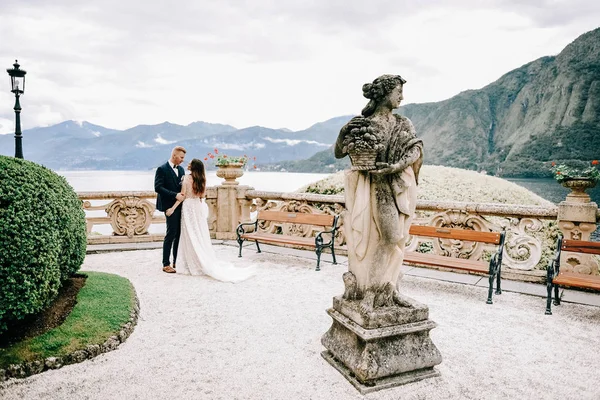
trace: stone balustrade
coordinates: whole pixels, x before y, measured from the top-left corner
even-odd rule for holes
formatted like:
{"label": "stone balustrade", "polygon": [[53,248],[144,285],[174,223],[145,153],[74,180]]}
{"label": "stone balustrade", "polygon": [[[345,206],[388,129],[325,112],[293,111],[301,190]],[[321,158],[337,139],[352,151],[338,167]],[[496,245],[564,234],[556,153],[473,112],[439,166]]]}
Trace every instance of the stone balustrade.
{"label": "stone balustrade", "polygon": [[[508,204],[471,203],[442,201],[418,201],[416,218],[413,223],[441,227],[450,227],[488,231],[507,231],[504,253],[504,271],[506,275],[517,274],[521,280],[542,281],[547,264],[553,253],[557,235],[561,232],[567,238],[582,238],[581,232],[593,231],[600,220],[600,212],[594,202],[586,204],[586,220],[582,223],[573,214],[573,204],[566,202],[550,207],[528,206]],[[207,188],[206,200],[209,208],[209,228],[213,239],[236,239],[236,227],[241,222],[249,222],[253,213],[260,210],[330,214],[340,214],[340,227],[336,241],[339,251],[343,254],[345,247],[343,210],[345,206],[344,196],[306,193],[291,193],[259,191],[247,186],[227,184]],[[78,194],[87,214],[88,244],[158,241],[163,239],[165,218],[163,214],[155,211],[155,192],[83,192]],[[470,259],[485,259],[489,256],[488,247],[480,243],[412,238],[407,246],[408,250],[431,251],[441,254]],[[316,229],[302,229],[294,224],[264,222],[258,229],[267,232],[311,237]],[[565,268],[576,270],[582,273],[598,274],[597,261],[589,258],[577,260],[565,257]],[[110,235],[94,234],[94,227],[101,224],[112,226]],[[92,216],[92,212],[104,212],[103,216]],[[589,215],[595,215],[596,222],[589,221]],[[561,219],[561,215],[569,216],[570,220]],[[588,207],[596,207],[592,212]]]}

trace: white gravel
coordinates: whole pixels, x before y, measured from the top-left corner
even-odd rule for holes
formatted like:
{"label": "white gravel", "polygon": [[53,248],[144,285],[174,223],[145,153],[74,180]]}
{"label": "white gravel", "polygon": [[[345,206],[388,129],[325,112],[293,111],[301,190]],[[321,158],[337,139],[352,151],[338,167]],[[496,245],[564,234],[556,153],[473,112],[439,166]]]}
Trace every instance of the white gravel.
{"label": "white gravel", "polygon": [[[131,279],[140,298],[141,314],[138,324],[130,338],[116,350],[87,361],[20,380],[12,379],[0,385],[1,399],[312,399],[359,399],[364,397],[320,356],[320,338],[332,322],[325,311],[331,304],[332,297],[343,292],[341,276],[347,266],[325,264],[321,272],[314,272],[314,260],[266,253],[258,254],[249,248],[242,259],[237,259],[237,249],[230,246],[216,246],[217,256],[238,263],[258,264],[258,275],[239,284],[221,283],[205,277],[194,277],[162,273],[160,266],[161,250],[154,250],[88,255],[82,269],[115,273]],[[439,324],[430,334],[443,356],[440,377],[366,395],[368,399],[600,399],[600,308],[566,303],[556,308],[553,316],[544,316],[544,299],[510,292],[494,298],[495,305],[485,305],[486,289],[406,276],[402,292],[430,306],[430,318]]]}

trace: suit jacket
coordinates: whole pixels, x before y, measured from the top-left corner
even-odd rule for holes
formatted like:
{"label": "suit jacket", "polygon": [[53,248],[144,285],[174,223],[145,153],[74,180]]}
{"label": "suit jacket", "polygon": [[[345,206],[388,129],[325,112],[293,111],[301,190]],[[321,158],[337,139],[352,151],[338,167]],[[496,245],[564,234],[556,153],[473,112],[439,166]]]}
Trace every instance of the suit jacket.
{"label": "suit jacket", "polygon": [[182,181],[185,175],[184,167],[178,166],[177,167],[179,175],[178,177],[168,162],[158,167],[155,174],[154,188],[157,194],[156,209],[163,212],[174,205],[176,201],[176,196],[181,190]]}

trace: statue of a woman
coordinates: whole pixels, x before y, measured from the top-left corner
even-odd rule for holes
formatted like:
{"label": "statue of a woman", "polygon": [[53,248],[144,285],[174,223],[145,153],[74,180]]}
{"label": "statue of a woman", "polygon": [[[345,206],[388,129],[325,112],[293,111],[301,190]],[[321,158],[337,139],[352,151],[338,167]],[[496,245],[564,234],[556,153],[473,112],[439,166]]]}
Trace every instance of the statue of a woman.
{"label": "statue of a woman", "polygon": [[416,136],[414,127],[409,119],[392,113],[394,109],[398,108],[403,97],[403,86],[406,81],[398,75],[382,75],[370,83],[363,85],[363,95],[370,100],[360,116],[355,117],[342,128],[336,142],[335,151],[336,158],[342,158],[349,154],[354,164],[361,152],[373,151],[364,149],[370,147],[377,150],[372,169],[354,165],[345,175],[345,194],[347,213],[344,221],[349,261],[349,271],[344,276],[346,290],[343,297],[347,300],[360,300],[360,307],[365,313],[377,307],[389,306],[395,303],[402,306],[408,305],[397,292],[397,285],[404,256],[404,250],[416,205],[418,176],[423,158],[423,143]]}

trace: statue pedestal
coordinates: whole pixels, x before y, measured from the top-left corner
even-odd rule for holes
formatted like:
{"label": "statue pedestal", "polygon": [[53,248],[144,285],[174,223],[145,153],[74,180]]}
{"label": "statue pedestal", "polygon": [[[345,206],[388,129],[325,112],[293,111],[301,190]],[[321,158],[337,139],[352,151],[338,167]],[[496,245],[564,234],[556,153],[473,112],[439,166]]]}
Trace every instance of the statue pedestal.
{"label": "statue pedestal", "polygon": [[331,328],[322,336],[322,344],[327,350],[321,355],[363,394],[440,375],[433,367],[441,363],[442,356],[429,337],[429,331],[437,325],[428,318],[428,306],[406,299],[413,307],[381,307],[372,312],[361,312],[358,301],[345,300],[338,296],[334,300],[334,307],[326,311],[334,319]]}

